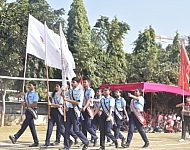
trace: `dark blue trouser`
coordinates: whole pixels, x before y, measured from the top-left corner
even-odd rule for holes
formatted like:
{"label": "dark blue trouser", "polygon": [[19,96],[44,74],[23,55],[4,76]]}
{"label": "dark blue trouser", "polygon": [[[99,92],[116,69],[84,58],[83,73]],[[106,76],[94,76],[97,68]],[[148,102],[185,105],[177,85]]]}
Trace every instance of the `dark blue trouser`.
{"label": "dark blue trouser", "polygon": [[[120,120],[115,114],[114,116],[116,124],[116,125],[113,126],[114,135],[117,140],[119,138],[122,139],[124,138],[120,131],[120,128],[123,122],[123,120]],[[120,113],[123,119],[123,112],[120,112]]]}
{"label": "dark blue trouser", "polygon": [[[56,129],[56,142],[60,143],[61,134],[60,133],[58,127]],[[73,128],[72,126],[70,130],[70,135],[75,139],[77,139],[79,137],[74,133]]]}
{"label": "dark blue trouser", "polygon": [[185,139],[186,131],[186,127],[188,127],[188,132],[190,136],[190,116],[184,116],[184,121],[182,121],[182,135],[181,139]]}
{"label": "dark blue trouser", "polygon": [[27,110],[26,109],[25,114],[26,117],[22,125],[20,130],[14,135],[17,140],[20,136],[21,136],[28,126],[29,126],[30,129],[33,137],[34,143],[38,143],[39,142],[37,136],[37,134],[35,128],[33,117],[31,113]]}
{"label": "dark blue trouser", "polygon": [[89,115],[86,109],[83,113],[82,111],[82,114],[84,118],[84,120],[82,122],[82,130],[83,134],[87,137],[87,131],[91,134],[92,138],[92,140],[96,139],[97,138],[96,133],[96,131],[95,133],[92,127],[91,122],[93,120],[91,120]]}
{"label": "dark blue trouser", "polygon": [[130,143],[132,139],[135,126],[137,127],[138,131],[139,132],[141,136],[144,141],[144,142],[148,142],[148,140],[144,130],[144,127],[139,121],[136,117],[132,111],[131,114],[129,116],[129,131],[128,132],[127,143],[131,144]]}
{"label": "dark blue trouser", "polygon": [[88,144],[88,140],[87,138],[82,132],[79,128],[79,124],[80,124],[79,120],[77,120],[77,116],[76,118],[74,110],[73,108],[69,108],[69,109],[66,113],[65,131],[64,146],[69,149],[69,147],[70,143],[69,145],[70,138],[69,140],[70,135],[70,131],[72,124],[73,126],[73,130],[74,132],[82,142],[84,144]]}
{"label": "dark blue trouser", "polygon": [[116,142],[117,140],[113,135],[111,132],[111,130],[112,126],[113,128],[112,123],[111,121],[106,121],[107,117],[103,112],[100,117],[100,146],[103,146],[104,148],[105,144],[105,136],[109,137],[113,142]]}
{"label": "dark blue trouser", "polygon": [[58,129],[60,134],[63,136],[65,136],[64,120],[63,116],[60,114],[57,108],[51,108],[50,115],[51,117],[48,121],[48,127],[46,135],[46,139],[45,143],[46,145],[50,145],[50,138],[52,133],[53,127],[55,124],[56,123]]}
{"label": "dark blue trouser", "polygon": [[[95,118],[92,120],[92,127],[96,135],[97,126],[100,125],[100,117],[97,115],[93,117]],[[92,137],[91,139],[93,139]]]}

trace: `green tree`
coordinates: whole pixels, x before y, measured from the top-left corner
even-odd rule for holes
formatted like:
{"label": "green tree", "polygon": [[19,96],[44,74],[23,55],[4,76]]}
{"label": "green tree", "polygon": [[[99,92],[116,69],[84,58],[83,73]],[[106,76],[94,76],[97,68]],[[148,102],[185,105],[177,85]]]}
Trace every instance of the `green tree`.
{"label": "green tree", "polygon": [[[1,51],[0,56],[0,65],[1,75],[10,76],[23,76],[24,66],[26,54],[26,42],[27,36],[28,14],[30,13],[39,20],[43,22],[48,19],[47,24],[51,24],[50,28],[57,28],[58,24],[58,21],[64,23],[62,16],[64,13],[64,9],[53,10],[46,1],[35,1],[20,0],[10,3],[3,1],[0,5],[0,41],[1,45],[0,50]],[[45,77],[45,68],[44,61],[38,59],[31,55],[28,55],[26,77]],[[7,85],[10,85],[7,80],[1,80],[4,85],[1,86],[4,88],[3,98],[2,96],[3,101],[2,118],[2,126],[4,125],[5,103],[5,97],[6,93]],[[17,85],[22,85],[22,82],[15,82],[14,87],[18,87]],[[53,75],[53,70],[52,73]]]}
{"label": "green tree", "polygon": [[76,71],[77,76],[87,76],[91,78],[93,81],[93,73],[95,69],[94,63],[95,59],[94,59],[92,50],[92,46],[90,42],[90,36],[91,32],[89,23],[86,10],[85,9],[83,2],[83,0],[73,0],[73,3],[71,4],[71,8],[69,11],[68,16],[68,26],[67,35],[69,48],[73,54],[74,56],[76,67],[75,73]]}
{"label": "green tree", "polygon": [[102,80],[102,83],[123,83],[126,81],[127,71],[127,62],[125,57],[125,53],[123,49],[123,41],[125,34],[127,34],[130,29],[129,25],[128,24],[124,22],[120,22],[116,17],[110,21],[109,22],[109,18],[105,16],[100,16],[102,17],[96,21],[95,27],[92,31],[96,33],[96,36],[93,36],[92,42],[94,46],[93,45],[94,49],[97,49],[96,52],[99,55],[96,55],[96,68],[98,68],[95,72],[95,74],[99,74]]}
{"label": "green tree", "polygon": [[150,25],[148,29],[147,27],[144,31],[145,32],[139,32],[139,35],[137,39],[134,43],[135,49],[134,47],[133,53],[129,56],[128,57],[130,63],[129,66],[129,75],[128,82],[138,82],[149,81],[153,81],[154,77],[155,74],[157,69],[158,61],[157,56],[158,58],[158,53],[157,44],[155,38],[155,32],[154,30]]}

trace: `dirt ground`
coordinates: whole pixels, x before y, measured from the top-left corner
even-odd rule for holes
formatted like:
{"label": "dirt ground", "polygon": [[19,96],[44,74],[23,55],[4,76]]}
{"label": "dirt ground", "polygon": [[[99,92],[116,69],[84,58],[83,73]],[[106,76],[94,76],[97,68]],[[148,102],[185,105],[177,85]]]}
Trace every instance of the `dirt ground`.
{"label": "dirt ground", "polygon": [[[173,133],[174,134],[166,133],[151,133],[147,134],[148,137],[150,142],[150,146],[145,149],[150,150],[190,150],[190,139],[187,139],[183,142],[177,142],[180,138],[181,134]],[[8,136],[10,135],[14,135],[20,128],[20,126],[8,126],[4,127],[0,127],[0,150],[25,150],[29,149],[38,150],[43,148],[29,148],[28,146],[33,143],[32,137],[29,129],[26,130],[22,136],[18,139],[16,144],[12,144]],[[134,150],[140,150],[144,148],[140,148],[144,145],[144,143],[138,133],[134,133],[133,139],[129,148],[127,149]],[[40,144],[41,145],[43,145],[45,140],[47,126],[37,126],[36,128]],[[60,146],[56,147],[50,147],[47,149],[54,150],[58,150],[59,148],[63,148],[63,144],[61,142]],[[106,150],[112,150],[116,148],[113,146],[108,146],[109,144],[108,142],[106,145]],[[51,142],[55,141],[55,127],[51,138]],[[82,149],[77,146],[73,146],[69,149],[74,150]],[[89,150],[94,150],[99,148],[99,146],[95,147],[94,147],[89,146]],[[120,150],[125,149],[120,146],[120,147],[116,150]],[[122,133],[127,137],[127,133]],[[61,141],[63,141],[63,138],[61,138]],[[80,142],[78,145],[82,143]]]}

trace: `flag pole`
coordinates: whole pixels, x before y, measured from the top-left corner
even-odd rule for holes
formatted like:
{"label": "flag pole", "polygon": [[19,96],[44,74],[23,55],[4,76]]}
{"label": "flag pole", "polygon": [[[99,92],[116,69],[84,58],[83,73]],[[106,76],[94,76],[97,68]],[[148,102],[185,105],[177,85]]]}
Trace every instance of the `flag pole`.
{"label": "flag pole", "polygon": [[46,73],[46,79],[47,89],[47,93],[48,107],[48,118],[50,119],[51,118],[50,115],[50,109],[49,102],[50,104],[49,91],[49,75],[48,68],[47,53],[47,42],[46,31],[47,33],[46,28],[46,22],[45,20],[44,26],[44,30],[45,44],[45,59],[46,57],[45,61]]}
{"label": "flag pole", "polygon": [[[25,88],[23,87],[25,87],[25,83],[26,71],[27,57],[28,56],[27,53],[26,51],[25,59],[24,72],[23,79],[24,77],[22,87],[22,92],[24,93],[25,92]],[[22,123],[23,120],[23,116],[22,118],[23,114],[23,110],[24,108],[22,104],[21,107],[21,114],[20,119]],[[24,96],[22,96],[22,102],[24,102]]]}
{"label": "flag pole", "polygon": [[[183,101],[182,114],[182,121],[184,121],[184,112],[183,114],[184,108],[184,67],[182,70],[182,86],[183,86],[182,90],[183,98],[182,96]],[[184,42],[182,38],[181,43],[182,44],[184,44]],[[183,61],[183,65],[184,63],[184,59],[182,57]],[[180,66],[183,67],[185,66]],[[184,46],[186,45],[182,45]]]}

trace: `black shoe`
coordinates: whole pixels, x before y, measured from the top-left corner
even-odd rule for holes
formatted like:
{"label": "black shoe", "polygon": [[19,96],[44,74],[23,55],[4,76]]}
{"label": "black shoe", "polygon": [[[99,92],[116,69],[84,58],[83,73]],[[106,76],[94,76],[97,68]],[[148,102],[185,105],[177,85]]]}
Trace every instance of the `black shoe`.
{"label": "black shoe", "polygon": [[96,150],[105,150],[105,147],[102,146],[98,149]]}
{"label": "black shoe", "polygon": [[28,147],[38,147],[39,145],[39,143],[33,143],[33,144]]}
{"label": "black shoe", "polygon": [[84,146],[83,142],[82,144],[78,146],[80,148]]}
{"label": "black shoe", "polygon": [[48,148],[48,145],[45,144],[45,145],[40,146],[40,148]]}
{"label": "black shoe", "polygon": [[145,142],[144,146],[141,148],[145,148],[149,146],[149,142]]}
{"label": "black shoe", "polygon": [[89,143],[86,144],[85,143],[82,149],[83,150],[87,150],[89,145]]}
{"label": "black shoe", "polygon": [[77,145],[78,143],[78,138],[73,139],[75,140],[74,145]]}
{"label": "black shoe", "polygon": [[116,144],[113,142],[108,145],[110,146],[114,146]]}
{"label": "black shoe", "polygon": [[107,137],[107,143],[111,142],[110,141],[110,139],[111,138]]}
{"label": "black shoe", "polygon": [[58,150],[70,150],[66,148],[65,148],[61,148]]}
{"label": "black shoe", "polygon": [[95,139],[94,138],[93,145],[94,146],[96,146],[97,145],[98,137]]}
{"label": "black shoe", "polygon": [[73,141],[71,140],[69,141],[70,147],[73,145]]}
{"label": "black shoe", "polygon": [[120,147],[118,145],[117,139],[115,142],[114,140],[115,145],[115,149],[116,148]]}
{"label": "black shoe", "polygon": [[50,146],[58,146],[60,142],[55,141],[54,143],[50,143]]}
{"label": "black shoe", "polygon": [[127,142],[121,146],[124,148],[129,148],[130,144]]}
{"label": "black shoe", "polygon": [[16,140],[15,136],[11,136],[10,134],[9,138],[14,145],[16,142]]}
{"label": "black shoe", "polygon": [[124,138],[122,138],[121,146],[124,147],[126,139]]}

